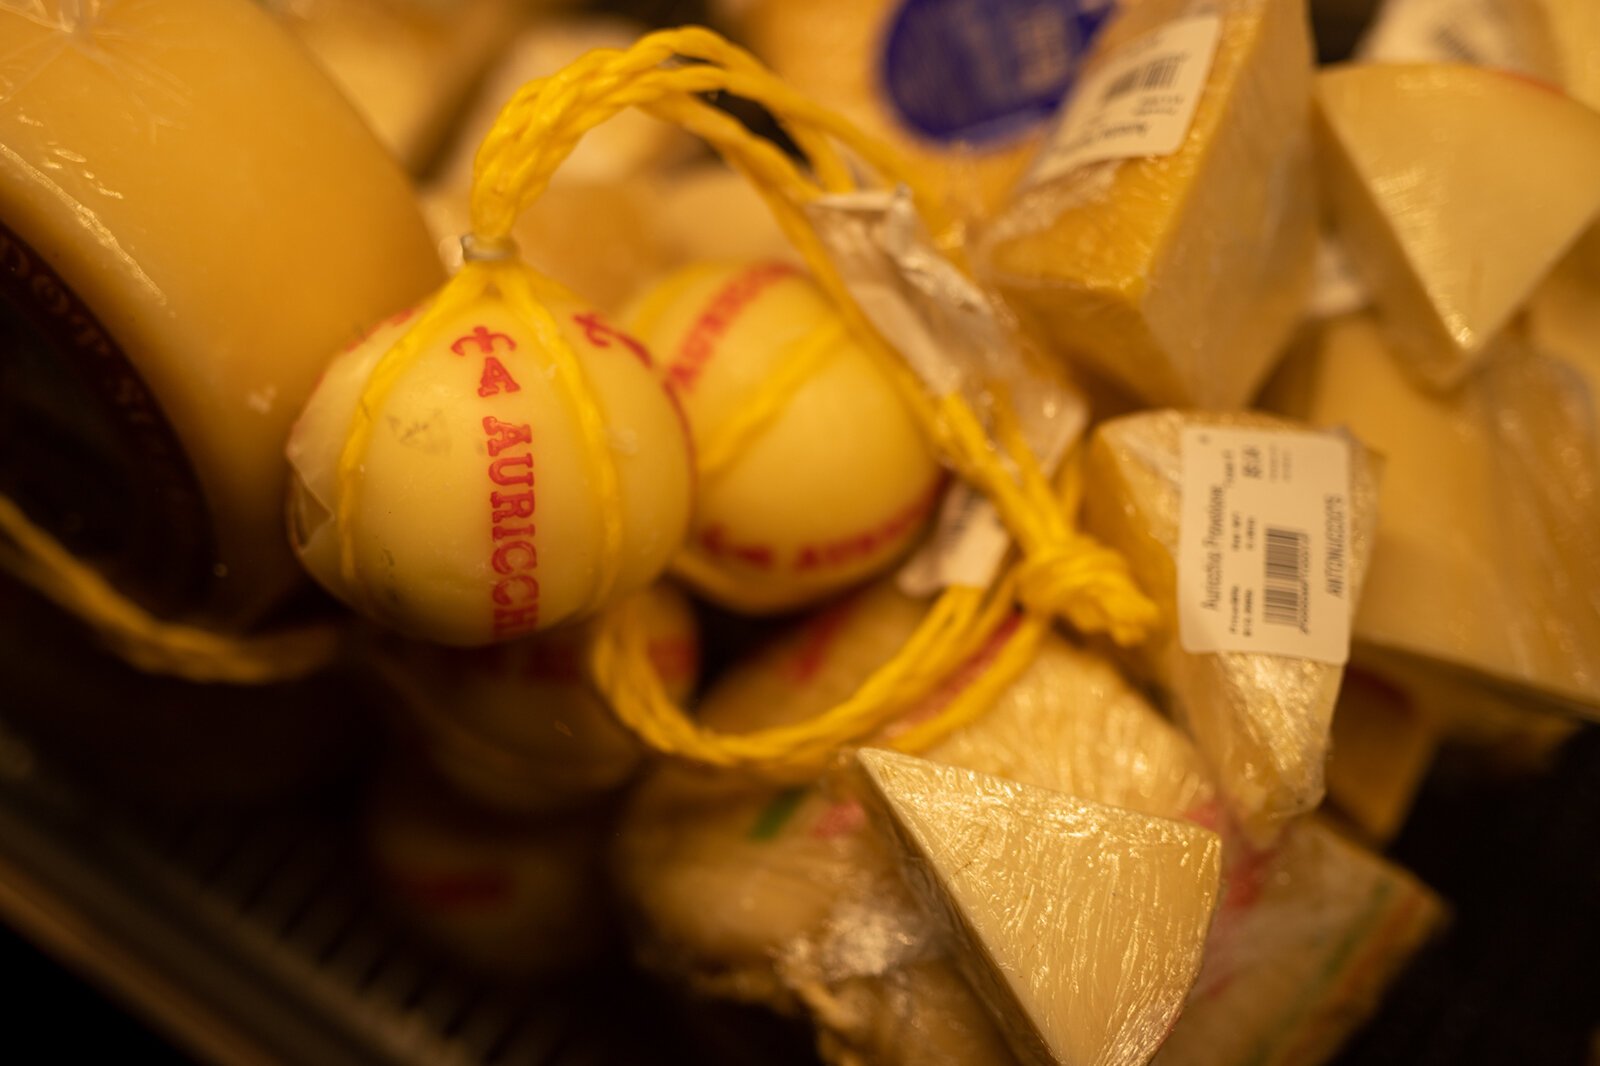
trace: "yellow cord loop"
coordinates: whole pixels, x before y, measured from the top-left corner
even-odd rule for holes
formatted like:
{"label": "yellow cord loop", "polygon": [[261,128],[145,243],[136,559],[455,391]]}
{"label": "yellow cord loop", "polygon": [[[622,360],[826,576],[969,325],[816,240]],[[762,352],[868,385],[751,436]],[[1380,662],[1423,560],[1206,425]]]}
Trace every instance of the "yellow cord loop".
{"label": "yellow cord loop", "polygon": [[[952,218],[898,153],[783,84],[749,54],[703,28],[649,34],[627,50],[595,50],[551,77],[529,82],[508,102],[476,155],[471,203],[473,245],[504,249],[517,216],[535,201],[584,134],[626,108],[636,108],[703,138],[754,185],[853,333],[889,376],[948,465],[990,497],[1016,539],[1020,559],[987,590],[952,588],[939,597],[905,647],[844,702],[809,721],[750,734],[726,735],[701,728],[671,701],[649,661],[645,623],[637,606],[626,602],[605,614],[590,648],[590,671],[620,720],[653,749],[685,760],[781,780],[806,780],[825,767],[842,746],[862,741],[936,696],[936,712],[888,740],[909,750],[928,745],[978,715],[1026,667],[1054,617],[1063,616],[1084,631],[1105,631],[1121,643],[1137,642],[1157,618],[1155,608],[1136,588],[1122,559],[1072,528],[1075,497],[1063,503],[1044,475],[1003,400],[995,403],[986,424],[959,393],[933,397],[858,307],[803,208],[820,196],[858,190],[854,164],[865,166],[891,186],[905,186],[940,246],[954,246]],[[543,280],[521,263],[469,263],[400,344],[382,359],[367,388],[341,462],[341,529],[352,536],[360,456],[389,389],[418,353],[411,337],[492,288],[530,317]],[[822,350],[802,345],[725,436],[705,444],[711,472],[730,459],[782,408],[795,379]],[[757,102],[777,120],[806,159],[802,165],[702,98],[718,90]],[[574,364],[562,372],[570,401],[587,420],[593,407]],[[952,695],[944,692],[958,674],[986,654],[976,675]],[[602,493],[616,492],[600,461],[603,438],[597,438],[595,474]],[[563,368],[571,350],[555,335],[545,338]],[[674,564],[681,571],[697,568],[692,546]]]}
{"label": "yellow cord loop", "polygon": [[0,496],[0,566],[61,608],[90,624],[112,652],[139,669],[198,682],[252,684],[296,680],[331,664],[342,645],[342,631],[334,625],[316,625],[255,637],[234,637],[156,618],[110,585],[105,578],[28,520],[16,503]]}

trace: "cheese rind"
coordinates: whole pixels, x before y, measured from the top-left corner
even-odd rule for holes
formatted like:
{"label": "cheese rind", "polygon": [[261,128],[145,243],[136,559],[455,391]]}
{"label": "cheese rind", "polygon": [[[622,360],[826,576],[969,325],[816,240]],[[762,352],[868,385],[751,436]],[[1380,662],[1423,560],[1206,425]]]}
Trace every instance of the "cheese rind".
{"label": "cheese rind", "polygon": [[[1215,6],[1222,19],[1221,39],[1187,139],[1174,155],[1091,165],[1022,193],[979,233],[978,257],[988,277],[1059,357],[1084,361],[1150,403],[1225,409],[1243,405],[1257,389],[1293,330],[1309,292],[1317,237],[1308,116],[1311,56],[1303,5],[1266,0],[1230,0]],[[1099,39],[1086,71],[1112,58],[1119,44],[1202,8],[1185,0],[1145,0],[1118,16]]]}
{"label": "cheese rind", "polygon": [[[404,176],[306,54],[254,4],[233,0],[82,4],[50,0],[0,10],[0,224],[32,248],[96,318],[109,343],[82,321],[64,321],[70,339],[46,357],[54,373],[74,350],[88,356],[77,373],[82,391],[102,398],[109,412],[82,426],[67,421],[64,441],[47,433],[4,443],[23,480],[95,447],[143,469],[187,465],[203,499],[174,507],[183,480],[170,480],[122,507],[95,561],[114,571],[122,537],[149,525],[157,538],[197,541],[188,557],[133,560],[136,572],[181,575],[186,592],[152,607],[231,628],[258,618],[304,579],[283,536],[284,440],[329,353],[353,338],[362,325],[420,298],[442,277]],[[96,500],[117,499],[114,487],[89,491],[111,463],[82,462],[55,478],[80,492],[62,524],[70,534]],[[154,441],[139,426],[169,424],[176,443]],[[13,351],[4,362],[34,374]],[[22,260],[5,246],[7,273]],[[20,492],[8,470],[5,492]],[[117,421],[132,412],[131,432]],[[40,307],[61,306],[54,293]],[[8,431],[24,422],[6,415]]]}
{"label": "cheese rind", "polygon": [[1090,803],[1059,793],[875,748],[858,754],[877,801],[903,850],[907,879],[925,906],[946,916],[960,941],[964,968],[1023,1063],[1147,1063],[1175,1022],[1199,968],[1201,952],[1217,896],[1221,861],[1220,840],[1199,827]]}
{"label": "cheese rind", "polygon": [[[1086,528],[1129,559],[1138,582],[1160,605],[1170,624],[1138,653],[1146,669],[1172,696],[1184,723],[1213,768],[1235,818],[1257,842],[1269,842],[1287,821],[1314,808],[1323,796],[1329,732],[1343,668],[1307,659],[1253,652],[1190,653],[1183,650],[1177,630],[1177,561],[1182,491],[1181,433],[1185,426],[1204,425],[1246,427],[1307,432],[1309,427],[1261,414],[1212,415],[1163,411],[1128,416],[1101,424],[1092,439],[1087,470]],[[1353,603],[1362,592],[1377,517],[1378,461],[1352,441],[1347,577]]]}
{"label": "cheese rind", "polygon": [[1425,384],[1442,390],[1456,386],[1484,361],[1514,315],[1560,258],[1600,215],[1600,115],[1531,80],[1464,65],[1356,65],[1331,69],[1318,75],[1316,97],[1335,217],[1352,259],[1374,296],[1383,322],[1409,369]]}

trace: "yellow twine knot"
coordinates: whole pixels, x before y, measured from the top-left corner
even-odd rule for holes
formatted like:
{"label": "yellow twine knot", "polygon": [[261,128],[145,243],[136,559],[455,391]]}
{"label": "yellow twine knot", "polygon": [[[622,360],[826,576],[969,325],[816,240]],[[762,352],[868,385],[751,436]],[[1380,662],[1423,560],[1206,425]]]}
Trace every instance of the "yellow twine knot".
{"label": "yellow twine knot", "polygon": [[1135,586],[1124,559],[1117,553],[1085,535],[1073,533],[1067,540],[1049,545],[1020,562],[1014,572],[1018,600],[1029,612],[1063,617],[1081,632],[1106,631],[1118,644],[1126,646],[1141,642],[1159,619],[1158,608]]}

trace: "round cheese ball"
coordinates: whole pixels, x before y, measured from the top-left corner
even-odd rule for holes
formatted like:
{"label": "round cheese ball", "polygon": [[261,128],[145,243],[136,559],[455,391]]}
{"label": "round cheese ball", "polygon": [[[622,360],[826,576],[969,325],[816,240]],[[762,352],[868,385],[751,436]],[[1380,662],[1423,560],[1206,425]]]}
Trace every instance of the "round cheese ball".
{"label": "round cheese ball", "polygon": [[510,976],[549,974],[582,965],[603,951],[612,937],[602,858],[603,827],[592,817],[555,821],[521,819],[480,809],[455,796],[413,765],[394,765],[381,777],[369,800],[365,825],[367,856],[392,908],[410,925],[466,963],[485,971]]}
{"label": "round cheese ball", "polygon": [[[621,785],[639,765],[642,753],[639,743],[617,723],[589,683],[584,659],[591,628],[580,625],[480,649],[453,649],[404,641],[383,649],[383,671],[400,691],[404,709],[435,772],[464,795],[501,809],[533,813],[572,805]],[[696,620],[685,595],[668,585],[658,584],[640,594],[651,662],[676,702],[686,701],[695,686],[699,654]]]}
{"label": "round cheese ball", "polygon": [[[623,319],[659,356],[659,371],[688,416],[701,466],[701,489],[680,574],[698,591],[732,609],[754,613],[786,610],[816,602],[887,567],[917,537],[933,507],[941,476],[936,456],[891,379],[848,329],[838,310],[822,290],[793,264],[696,265],[669,277],[637,299]],[[768,417],[737,430],[772,381],[786,381]],[[737,446],[721,447],[731,432]]]}
{"label": "round cheese ball", "polygon": [[[376,363],[407,330],[412,316],[399,315],[332,362],[293,431],[287,452],[294,471],[290,502],[291,537],[302,562],[324,587],[359,611],[409,636],[457,646],[477,646],[520,637],[595,611],[656,579],[680,545],[687,529],[694,477],[682,415],[654,375],[645,348],[590,309],[560,301],[549,308],[575,353],[583,381],[569,391],[533,327],[500,299],[486,296],[432,328],[417,358],[400,376],[377,412],[353,488],[353,575],[341,567],[339,461],[364,387]],[[592,402],[605,426],[602,449],[617,473],[617,496],[608,500],[597,488],[597,457],[586,449],[580,403]],[[606,508],[620,514],[620,550],[613,586],[601,589]]]}

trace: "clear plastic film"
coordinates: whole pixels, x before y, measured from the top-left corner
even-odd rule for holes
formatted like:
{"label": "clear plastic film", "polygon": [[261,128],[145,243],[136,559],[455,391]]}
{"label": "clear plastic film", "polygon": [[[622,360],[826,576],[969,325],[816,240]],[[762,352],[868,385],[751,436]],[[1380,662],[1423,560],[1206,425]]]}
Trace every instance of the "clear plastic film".
{"label": "clear plastic film", "polygon": [[1293,825],[1273,850],[1259,853],[1242,846],[1231,850],[1224,878],[1229,885],[1212,927],[1204,966],[1183,1015],[1153,1062],[1159,1066],[1314,1066],[1331,1058],[1343,1040],[1371,1014],[1388,984],[1446,916],[1439,899],[1413,877],[1351,843],[1317,821]]}
{"label": "clear plastic film", "polygon": [[1519,310],[1569,247],[1591,228],[1600,209],[1600,114],[1524,76],[1456,64],[1369,64],[1329,68],[1318,75],[1316,85],[1319,144],[1334,223],[1400,357],[1417,380],[1437,391],[1453,390],[1485,363]]}
{"label": "clear plastic film", "polygon": [[1222,846],[1216,835],[1197,826],[1080,800],[1064,793],[873,748],[859,754],[878,828],[894,838],[903,876],[927,912],[937,916],[965,974],[1019,1060],[1030,1065],[1146,1063],[1169,1031],[1195,978],[1218,890]]}
{"label": "clear plastic film", "polygon": [[1580,362],[1546,354],[1513,336],[1495,347],[1481,371],[1448,397],[1429,394],[1408,379],[1374,320],[1354,316],[1327,324],[1297,361],[1274,400],[1276,407],[1320,425],[1343,425],[1385,456],[1385,481],[1370,579],[1354,624],[1354,660],[1391,679],[1428,707],[1453,712],[1483,704],[1540,704],[1593,716],[1600,700],[1600,616],[1596,611],[1597,445],[1593,397]]}
{"label": "clear plastic film", "polygon": [[[1091,444],[1086,493],[1087,524],[1129,557],[1145,586],[1161,601],[1169,625],[1165,632],[1138,652],[1145,668],[1171,696],[1177,712],[1215,772],[1233,814],[1251,837],[1268,842],[1286,822],[1315,808],[1322,798],[1330,727],[1343,667],[1313,659],[1250,651],[1186,652],[1179,633],[1177,592],[1180,516],[1183,500],[1181,436],[1185,426],[1244,427],[1307,432],[1310,428],[1261,414],[1211,415],[1162,411],[1129,416],[1100,425]],[[1377,520],[1378,460],[1358,443],[1350,441],[1349,536],[1345,552],[1351,601],[1361,592]]]}
{"label": "clear plastic film", "polygon": [[[1297,322],[1311,285],[1317,231],[1308,118],[1312,68],[1303,6],[1260,0],[1145,0],[1115,18],[1098,41],[1057,133],[1005,208],[976,235],[979,274],[996,287],[1059,358],[1081,361],[1149,403],[1231,409],[1246,402],[1266,375]],[[1104,147],[1132,129],[1147,131],[1178,122],[1175,149],[1139,141],[1128,146],[1122,158],[1106,158]],[[1195,106],[1186,132],[1168,109],[1172,99],[1191,99]],[[1126,121],[1095,120],[1134,100],[1141,101]],[[1139,86],[1164,94],[1160,105],[1143,103]]]}
{"label": "clear plastic film", "polygon": [[[636,917],[643,959],[717,993],[806,1011],[823,1032],[822,1048],[838,1063],[1004,1062],[1010,1053],[972,1000],[954,995],[952,948],[908,895],[882,842],[868,826],[854,786],[838,779],[798,790],[755,789],[666,767],[641,783],[622,823],[618,868],[624,897]],[[1203,763],[1185,738],[1127,685],[1108,661],[1050,637],[1033,663],[982,717],[929,749],[929,758],[1165,818],[1215,819],[1217,802]],[[702,717],[722,729],[765,727],[804,717],[855,685],[899,646],[921,617],[923,605],[882,584],[810,622],[796,636],[736,670],[706,696]],[[909,734],[984,666],[982,656],[948,686],[886,731],[877,742],[891,744]],[[984,1048],[968,1058],[935,1052],[947,1025],[959,1029],[959,1047]],[[968,1006],[935,1008],[920,996],[922,990]]]}
{"label": "clear plastic film", "polygon": [[[457,649],[387,638],[372,649],[373,663],[395,690],[403,722],[415,736],[423,758],[459,792],[496,809],[527,813],[566,808],[591,800],[622,785],[638,767],[644,751],[635,738],[620,727],[590,685],[584,671],[584,653],[592,623],[479,649]],[[652,664],[675,700],[688,698],[698,674],[699,644],[694,614],[686,597],[670,585],[660,584],[640,593]]]}

